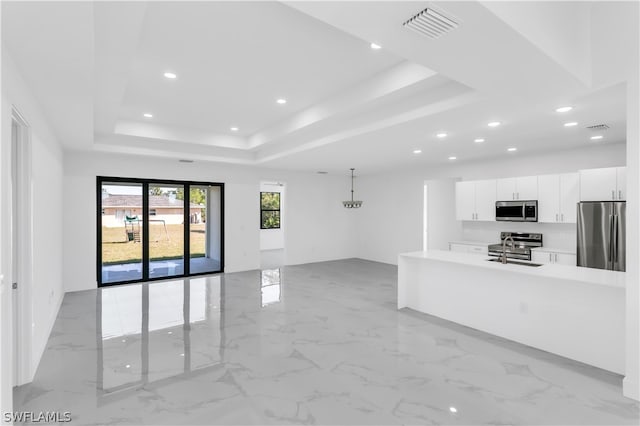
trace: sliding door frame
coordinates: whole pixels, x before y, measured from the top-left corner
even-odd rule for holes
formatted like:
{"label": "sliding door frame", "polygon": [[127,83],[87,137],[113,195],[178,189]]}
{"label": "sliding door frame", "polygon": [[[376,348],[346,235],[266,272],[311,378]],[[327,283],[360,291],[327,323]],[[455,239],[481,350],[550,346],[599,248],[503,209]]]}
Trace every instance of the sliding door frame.
{"label": "sliding door frame", "polygon": [[[224,183],[216,182],[187,181],[164,179],[150,179],[96,176],[96,232],[97,240],[96,276],[98,287],[154,281],[168,280],[168,279],[224,273],[225,237],[224,230],[225,226]],[[111,182],[116,183],[130,183],[142,185],[142,219],[143,223],[142,256],[142,279],[102,283],[102,184]],[[149,186],[155,184],[181,185],[185,195],[183,209],[184,231],[183,246],[183,274],[151,278],[149,276]],[[190,263],[191,259],[190,246],[190,190],[192,186],[220,187],[220,267],[218,271],[195,273],[190,273]]]}

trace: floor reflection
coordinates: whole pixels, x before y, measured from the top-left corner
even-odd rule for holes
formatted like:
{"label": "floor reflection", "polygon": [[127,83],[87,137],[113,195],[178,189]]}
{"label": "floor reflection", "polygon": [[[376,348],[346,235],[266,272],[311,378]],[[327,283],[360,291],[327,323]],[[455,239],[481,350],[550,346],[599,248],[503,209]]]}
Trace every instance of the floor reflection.
{"label": "floor reflection", "polygon": [[264,307],[270,304],[280,302],[281,298],[281,270],[279,269],[266,269],[261,271],[261,284],[262,306]]}
{"label": "floor reflection", "polygon": [[223,305],[221,277],[215,276],[145,284],[106,288],[97,293],[98,366],[97,389],[104,395],[120,392],[188,374],[197,370],[214,366],[221,363],[223,347],[221,340],[223,336],[222,303]]}

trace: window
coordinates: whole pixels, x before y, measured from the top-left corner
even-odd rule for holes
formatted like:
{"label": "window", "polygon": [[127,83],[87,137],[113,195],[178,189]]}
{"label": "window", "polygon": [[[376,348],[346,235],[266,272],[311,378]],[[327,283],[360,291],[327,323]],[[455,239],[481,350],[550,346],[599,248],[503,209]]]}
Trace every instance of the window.
{"label": "window", "polygon": [[261,218],[261,229],[280,229],[280,192],[260,192]]}

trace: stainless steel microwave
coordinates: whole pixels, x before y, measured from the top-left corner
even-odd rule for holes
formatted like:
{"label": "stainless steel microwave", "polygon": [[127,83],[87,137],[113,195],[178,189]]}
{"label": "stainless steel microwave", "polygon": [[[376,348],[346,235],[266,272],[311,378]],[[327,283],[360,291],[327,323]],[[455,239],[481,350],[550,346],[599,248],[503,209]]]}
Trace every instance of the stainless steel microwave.
{"label": "stainless steel microwave", "polygon": [[496,221],[528,222],[538,222],[538,204],[537,200],[529,200],[527,201],[498,201],[495,203]]}

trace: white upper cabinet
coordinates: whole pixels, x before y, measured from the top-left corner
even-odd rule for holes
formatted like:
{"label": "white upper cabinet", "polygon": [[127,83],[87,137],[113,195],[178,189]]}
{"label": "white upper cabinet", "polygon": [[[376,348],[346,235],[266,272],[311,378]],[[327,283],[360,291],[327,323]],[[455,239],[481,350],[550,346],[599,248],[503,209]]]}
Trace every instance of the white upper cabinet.
{"label": "white upper cabinet", "polygon": [[475,181],[464,181],[462,182],[456,182],[456,220],[475,220]]}
{"label": "white upper cabinet", "polygon": [[566,173],[560,175],[560,221],[564,223],[577,223],[577,204],[579,201],[580,182],[578,173]]}
{"label": "white upper cabinet", "polygon": [[537,176],[527,176],[525,177],[508,178],[498,179],[496,182],[497,201],[522,200],[536,200],[538,197],[538,180]]}
{"label": "white upper cabinet", "polygon": [[616,167],[616,174],[617,190],[618,200],[626,200],[626,167]]}
{"label": "white upper cabinet", "polygon": [[476,181],[476,220],[485,221],[495,221],[496,184],[496,180],[483,180],[481,181]]}
{"label": "white upper cabinet", "polygon": [[579,188],[579,177],[578,173],[565,173],[567,174],[545,175],[538,176],[538,221],[549,223],[576,223],[576,203],[578,202]]}
{"label": "white upper cabinet", "polygon": [[516,178],[504,178],[496,180],[496,186],[497,200],[502,201],[515,200],[516,186]]}
{"label": "white upper cabinet", "polygon": [[626,199],[626,167],[613,167],[611,168],[604,168],[580,170],[580,201],[617,201]]}
{"label": "white upper cabinet", "polygon": [[456,220],[462,220],[485,221],[491,221],[495,220],[496,180],[484,180],[482,181],[465,181],[456,183]]}
{"label": "white upper cabinet", "polygon": [[538,221],[545,223],[557,223],[560,218],[560,175],[542,175],[538,177],[539,188],[538,199]]}
{"label": "white upper cabinet", "polygon": [[516,200],[537,200],[538,198],[539,185],[538,182],[538,176],[528,176],[524,177],[520,177],[516,178]]}

